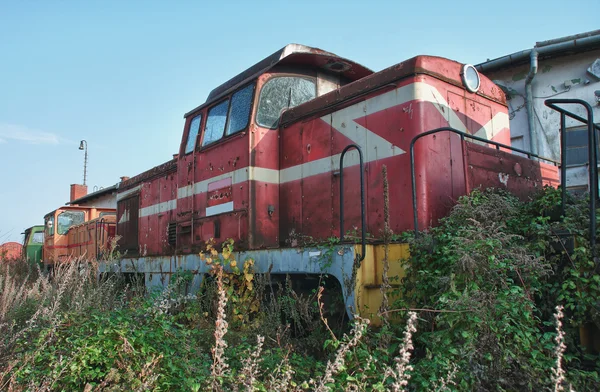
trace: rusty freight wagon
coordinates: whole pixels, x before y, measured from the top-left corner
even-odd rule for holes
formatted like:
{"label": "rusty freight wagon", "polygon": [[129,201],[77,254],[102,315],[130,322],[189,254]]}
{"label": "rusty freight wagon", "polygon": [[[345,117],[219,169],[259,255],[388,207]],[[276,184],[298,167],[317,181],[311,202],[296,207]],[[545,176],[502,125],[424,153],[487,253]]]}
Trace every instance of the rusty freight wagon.
{"label": "rusty freight wagon", "polygon": [[[557,184],[557,167],[521,156],[511,151],[508,115],[504,92],[470,66],[439,57],[418,56],[376,73],[358,64],[324,51],[300,45],[288,45],[210,92],[206,102],[186,114],[180,150],[172,160],[120,183],[117,198],[117,232],[128,257],[111,268],[145,273],[147,285],[166,285],[171,275],[180,270],[193,270],[197,287],[208,271],[198,254],[208,240],[235,239],[238,260],[254,259],[257,272],[270,271],[272,276],[291,274],[296,281],[326,272],[342,289],[348,313],[378,308],[382,245],[363,236],[367,232],[377,236],[383,228],[384,201],[382,167],[387,166],[390,203],[390,227],[397,232],[433,225],[447,213],[459,197],[478,187],[503,187],[523,197],[544,184]],[[342,236],[356,228],[359,245],[344,240],[328,255],[305,244]],[[408,250],[404,243],[391,246],[391,257],[399,258]],[[394,262],[391,274],[401,274]],[[352,269],[360,260],[360,266],[355,276]],[[440,131],[451,126],[452,132]]]}
{"label": "rusty freight wagon", "polygon": [[7,242],[0,245],[0,260],[16,260],[22,257],[23,251],[23,245],[17,242]]}

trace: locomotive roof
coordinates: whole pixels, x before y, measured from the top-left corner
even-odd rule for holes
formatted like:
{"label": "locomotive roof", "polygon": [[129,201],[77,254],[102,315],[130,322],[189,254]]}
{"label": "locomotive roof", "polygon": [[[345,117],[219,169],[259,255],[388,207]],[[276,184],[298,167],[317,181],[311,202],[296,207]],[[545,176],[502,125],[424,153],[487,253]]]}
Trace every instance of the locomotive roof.
{"label": "locomotive roof", "polygon": [[333,53],[316,48],[298,44],[289,44],[212,90],[203,104],[185,114],[184,118],[204,107],[220,99],[244,84],[264,73],[276,65],[281,64],[299,64],[320,67],[331,72],[338,73],[351,80],[357,80],[373,73],[373,71],[353,61],[341,57]]}
{"label": "locomotive roof", "polygon": [[89,210],[95,209],[98,211],[114,211],[114,209],[103,207],[84,206],[72,205],[64,205],[53,210],[44,215],[44,218],[54,214],[56,211],[61,210],[66,211],[70,210],[74,211]]}
{"label": "locomotive roof", "polygon": [[43,225],[36,225],[29,227],[25,229],[23,233],[20,234],[27,234],[27,233],[32,231],[37,230],[43,231],[45,226]]}
{"label": "locomotive roof", "polygon": [[[348,84],[328,93],[290,109],[286,110],[282,115],[280,126],[285,127],[289,124],[302,118],[312,116],[335,105],[350,101],[379,88],[393,87],[397,81],[409,76],[418,74],[427,75],[454,85],[464,88],[460,78],[460,74],[463,64],[449,59],[436,56],[419,55],[383,70]],[[480,75],[481,81],[481,86],[477,94],[506,106],[506,98],[500,89],[484,75]]]}

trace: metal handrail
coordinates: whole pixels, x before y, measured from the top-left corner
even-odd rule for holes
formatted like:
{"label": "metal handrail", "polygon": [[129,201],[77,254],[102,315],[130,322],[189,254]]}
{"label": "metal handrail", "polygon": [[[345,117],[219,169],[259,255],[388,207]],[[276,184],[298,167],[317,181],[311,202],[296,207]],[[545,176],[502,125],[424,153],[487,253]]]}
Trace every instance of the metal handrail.
{"label": "metal handrail", "polygon": [[[566,116],[583,123],[587,125],[588,131],[589,173],[590,194],[589,211],[590,226],[589,229],[589,240],[593,259],[596,255],[595,242],[596,244],[596,202],[598,198],[598,176],[597,167],[598,163],[597,150],[598,143],[595,130],[600,130],[600,126],[594,123],[593,114],[593,109],[588,102],[580,99],[546,99],[545,105],[554,110],[559,111],[561,118],[560,124],[561,148],[561,210],[564,217],[565,211],[566,189],[566,167],[565,163],[567,142],[566,144]],[[556,105],[559,104],[575,104],[583,106],[587,112],[587,120],[563,108]]]}
{"label": "metal handrail", "polygon": [[509,149],[509,150],[524,154],[529,158],[533,157],[547,161],[558,165],[560,162],[534,154],[530,152],[513,147],[491,140],[482,138],[456,129],[451,127],[442,127],[427,131],[416,136],[411,140],[410,147],[410,156],[411,174],[412,192],[413,214],[413,218],[415,237],[418,237],[418,214],[417,203],[416,180],[415,172],[414,149],[416,141],[423,137],[440,132],[449,132],[457,134],[461,136],[461,141],[463,141],[465,137],[485,143],[495,145],[497,150],[501,148]]}
{"label": "metal handrail", "polygon": [[344,237],[344,206],[343,178],[343,167],[344,157],[347,151],[355,147],[359,154],[360,178],[361,202],[361,240],[362,252],[358,261],[362,261],[365,257],[366,253],[366,242],[365,238],[366,234],[366,222],[364,206],[365,202],[364,195],[364,170],[363,157],[361,149],[357,144],[350,144],[344,148],[340,156],[340,241],[343,241]]}

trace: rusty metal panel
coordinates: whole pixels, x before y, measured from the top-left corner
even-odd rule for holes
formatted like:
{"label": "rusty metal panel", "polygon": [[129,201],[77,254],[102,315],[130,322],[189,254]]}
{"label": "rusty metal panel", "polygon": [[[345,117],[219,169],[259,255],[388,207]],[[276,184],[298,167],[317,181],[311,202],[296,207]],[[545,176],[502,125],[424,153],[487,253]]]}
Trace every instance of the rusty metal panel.
{"label": "rusty metal panel", "polygon": [[[358,144],[362,149],[365,161],[365,199],[367,231],[377,237],[383,228],[383,184],[381,171],[384,164],[388,169],[390,200],[390,225],[395,232],[412,229],[412,212],[410,175],[409,144],[413,137],[428,130],[448,125],[480,136],[503,139],[509,135],[506,108],[503,101],[467,93],[448,76],[456,70],[454,78],[458,79],[459,64],[442,59],[426,59],[421,65],[428,63],[434,71],[422,69],[418,72],[396,71],[404,77],[394,85],[382,85],[380,89],[373,89],[374,85],[364,84],[364,90],[349,91],[357,86],[339,89],[335,99],[324,96],[286,112],[296,111],[287,117],[290,121],[281,130],[281,210],[286,211],[282,217],[281,236],[286,237],[293,230],[297,235],[324,238],[328,228],[333,227],[332,234],[339,235],[339,180],[337,176],[339,153],[349,144]],[[440,133],[420,140],[415,149],[419,219],[421,227],[435,225],[468,189],[465,178],[465,154],[460,137],[447,133]],[[344,195],[345,231],[360,227],[360,185],[356,154],[348,153],[344,179]],[[331,204],[325,203],[320,196],[327,194],[329,187],[331,194]],[[318,149],[313,148],[311,140],[318,140]],[[330,133],[321,129],[330,122]],[[318,102],[326,110],[318,111]],[[310,143],[312,152],[308,155],[307,148]],[[447,73],[446,77],[440,77],[439,73]],[[329,157],[324,153],[329,149]]]}
{"label": "rusty metal panel", "polygon": [[541,188],[545,185],[557,185],[559,176],[557,167],[535,161],[510,153],[480,146],[472,143],[465,143],[468,165],[466,174],[469,178],[469,191],[478,187],[490,187],[506,189],[521,198],[527,198],[534,191]]}
{"label": "rusty metal panel", "polygon": [[[300,179],[291,179],[290,181],[280,182],[279,186],[280,192],[279,196],[280,224],[279,234],[280,242],[283,246],[296,246],[298,242],[297,236],[303,232],[302,227],[302,193],[301,188],[302,184]],[[297,147],[302,141],[303,123],[296,123],[285,129],[280,129],[280,175],[302,164],[303,160],[303,155],[302,150]]]}
{"label": "rusty metal panel", "polygon": [[68,244],[69,256],[74,257],[80,257],[89,260],[96,260],[109,250],[110,240],[115,234],[116,219],[115,215],[104,215],[106,216],[96,218],[70,228],[68,234]]}
{"label": "rusty metal panel", "polygon": [[[159,241],[159,232],[161,229],[159,226],[159,216],[167,212],[160,208],[153,214],[149,214],[146,219],[147,225],[145,229],[139,232],[143,240],[139,242],[144,246],[143,250],[144,254],[151,255],[155,255],[160,254],[162,250]],[[148,189],[146,193],[150,196],[145,201],[150,203],[153,205],[164,205],[161,201],[161,183],[165,177],[160,177],[155,179],[148,183]],[[166,232],[166,225],[164,229]]]}
{"label": "rusty metal panel", "polygon": [[[247,243],[248,232],[246,224],[240,224],[240,219],[247,219],[248,215],[244,213],[248,208],[248,173],[249,149],[248,132],[240,132],[212,145],[207,146],[196,153],[193,184],[182,193],[181,183],[178,192],[178,201],[188,197],[193,202],[193,212],[191,216],[186,215],[178,206],[177,211],[178,231],[178,240],[177,244],[178,252],[187,253],[201,250],[204,246],[204,242],[218,234],[223,237],[224,233],[235,233],[234,239],[242,238],[244,243]],[[215,220],[220,227],[221,233],[215,233]]]}
{"label": "rusty metal panel", "polygon": [[279,181],[280,157],[280,146],[279,129],[271,130],[252,125],[249,140],[250,145],[248,195],[249,206],[248,211],[248,241],[250,249],[270,248],[279,246],[280,216],[280,186]]}
{"label": "rusty metal panel", "polygon": [[[315,238],[323,239],[331,236],[333,227],[332,217],[333,209],[331,192],[332,186],[332,170],[328,169],[325,173],[306,177],[301,179],[302,209],[302,230]],[[331,138],[331,129],[330,116],[328,116],[329,123],[321,119],[304,124],[300,144],[295,146],[302,154],[302,164],[321,162],[319,164],[331,167],[332,163]]]}
{"label": "rusty metal panel", "polygon": [[[157,236],[158,238],[158,249],[157,254],[173,254],[174,248],[169,242],[169,223],[176,221],[176,209],[174,208],[159,213],[158,218]],[[160,187],[159,191],[160,195],[159,200],[161,204],[169,204],[173,200],[177,200],[177,177],[176,173],[168,173],[165,177],[161,177],[160,182]]]}

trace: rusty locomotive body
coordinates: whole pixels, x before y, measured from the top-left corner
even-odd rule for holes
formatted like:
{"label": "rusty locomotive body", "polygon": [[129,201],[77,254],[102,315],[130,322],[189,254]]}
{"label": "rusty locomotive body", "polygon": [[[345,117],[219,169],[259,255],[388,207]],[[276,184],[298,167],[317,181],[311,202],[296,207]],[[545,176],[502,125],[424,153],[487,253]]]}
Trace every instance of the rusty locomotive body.
{"label": "rusty locomotive body", "polygon": [[42,258],[45,266],[51,268],[58,263],[69,261],[78,258],[94,260],[102,257],[102,252],[109,252],[111,239],[115,236],[116,227],[115,220],[115,210],[110,208],[102,208],[74,205],[60,207],[44,216],[45,225]]}
{"label": "rusty locomotive body", "polygon": [[[166,285],[174,272],[191,269],[195,274],[194,286],[200,285],[207,268],[198,255],[208,240],[234,239],[239,259],[254,258],[257,272],[269,271],[273,274],[330,274],[342,286],[347,308],[355,312],[376,305],[382,252],[377,238],[384,225],[384,165],[387,170],[390,228],[397,232],[433,225],[448,212],[459,197],[478,187],[503,187],[523,197],[544,184],[557,184],[557,167],[523,157],[506,148],[510,143],[508,112],[503,91],[471,67],[439,57],[419,56],[375,73],[358,64],[327,52],[299,45],[289,45],[212,91],[205,103],[186,114],[180,150],[172,160],[120,183],[117,196],[117,233],[121,252],[126,252],[125,258],[103,269],[145,273],[147,285]],[[360,247],[349,241],[339,243],[324,263],[322,251],[307,244],[345,235],[339,226],[342,219],[345,228],[371,233]],[[429,134],[412,143],[416,137],[431,130],[446,127],[459,131]],[[402,257],[407,247],[397,243],[391,256]],[[357,272],[354,268],[357,260],[363,260]],[[395,265],[391,273],[402,274]]]}

